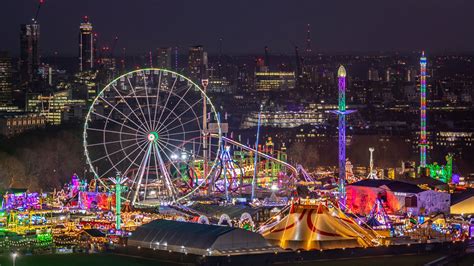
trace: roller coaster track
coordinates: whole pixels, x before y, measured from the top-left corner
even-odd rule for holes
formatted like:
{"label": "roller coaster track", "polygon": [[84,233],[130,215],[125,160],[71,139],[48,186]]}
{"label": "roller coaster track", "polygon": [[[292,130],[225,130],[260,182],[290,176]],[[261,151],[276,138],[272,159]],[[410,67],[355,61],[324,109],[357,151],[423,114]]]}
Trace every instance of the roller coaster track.
{"label": "roller coaster track", "polygon": [[[242,144],[241,143],[226,137],[222,137],[222,140],[227,143],[237,146],[247,151],[256,152],[258,156],[260,156],[271,161],[281,164],[288,168],[292,173],[294,175],[294,179],[298,177],[298,170],[293,166],[281,160],[275,158],[269,155],[262,152],[258,151],[255,149]],[[219,136],[216,134],[211,134],[211,137],[217,138]]]}

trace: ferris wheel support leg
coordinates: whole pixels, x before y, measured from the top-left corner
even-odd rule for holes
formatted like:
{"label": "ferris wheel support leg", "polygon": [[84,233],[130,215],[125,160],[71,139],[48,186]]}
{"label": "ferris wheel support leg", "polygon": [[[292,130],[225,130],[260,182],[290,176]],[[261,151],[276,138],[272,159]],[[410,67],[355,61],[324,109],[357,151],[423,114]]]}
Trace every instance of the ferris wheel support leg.
{"label": "ferris wheel support leg", "polygon": [[136,190],[133,197],[132,204],[133,205],[136,203],[140,189],[142,180],[145,172],[147,168],[146,166],[150,156],[152,147],[152,144],[150,144],[147,149],[147,151],[145,157],[140,166],[139,171],[139,178],[136,186]]}
{"label": "ferris wheel support leg", "polygon": [[157,144],[153,144],[154,148],[155,155],[158,159],[159,161],[159,165],[160,169],[163,174],[164,180],[166,184],[166,188],[168,189],[171,199],[171,202],[176,202],[176,192],[169,175],[169,171],[166,169],[165,164],[163,160],[159,151],[159,148]]}

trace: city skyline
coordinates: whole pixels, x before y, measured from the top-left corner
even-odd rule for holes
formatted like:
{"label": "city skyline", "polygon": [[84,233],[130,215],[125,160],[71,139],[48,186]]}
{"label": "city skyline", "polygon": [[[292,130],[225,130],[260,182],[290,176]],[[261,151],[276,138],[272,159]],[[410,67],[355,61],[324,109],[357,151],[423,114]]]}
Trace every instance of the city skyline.
{"label": "city skyline", "polygon": [[[311,25],[312,52],[361,52],[425,50],[430,53],[439,52],[471,52],[474,39],[471,28],[462,26],[474,23],[468,11],[474,8],[474,3],[467,3],[460,1],[443,2],[439,1],[405,1],[394,3],[382,3],[371,1],[352,3],[348,1],[339,1],[332,3],[314,3],[307,1],[295,5],[282,1],[252,3],[248,1],[240,1],[228,5],[215,1],[207,1],[197,3],[146,1],[141,5],[127,5],[125,1],[102,1],[98,3],[88,0],[79,2],[63,3],[54,0],[45,2],[38,19],[41,29],[41,54],[46,57],[57,51],[59,55],[72,56],[77,54],[77,30],[83,16],[89,16],[99,36],[100,45],[110,45],[117,35],[120,39],[116,47],[125,48],[132,53],[143,53],[161,47],[186,47],[201,44],[212,54],[222,51],[228,54],[263,53],[263,46],[268,46],[271,53],[292,53],[294,45],[306,49],[307,24]],[[0,46],[0,50],[6,50],[16,57],[18,53],[18,33],[20,24],[29,23],[34,16],[37,6],[37,0],[9,2],[5,3],[0,18],[2,36],[9,36]]]}

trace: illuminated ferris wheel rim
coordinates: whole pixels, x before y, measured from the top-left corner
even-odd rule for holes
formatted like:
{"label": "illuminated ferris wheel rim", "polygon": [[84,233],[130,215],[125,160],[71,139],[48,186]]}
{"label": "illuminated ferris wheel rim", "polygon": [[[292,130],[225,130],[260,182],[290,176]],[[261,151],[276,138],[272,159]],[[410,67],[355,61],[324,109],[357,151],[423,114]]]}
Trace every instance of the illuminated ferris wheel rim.
{"label": "illuminated ferris wheel rim", "polygon": [[[111,81],[97,93],[97,95],[92,102],[90,106],[86,115],[85,120],[83,131],[83,144],[87,163],[91,172],[93,173],[95,179],[98,179],[103,186],[110,189],[101,179],[108,176],[101,176],[98,172],[95,167],[94,162],[91,158],[88,147],[89,145],[87,141],[88,135],[88,129],[92,129],[89,126],[89,121],[92,121],[92,114],[101,116],[95,112],[95,107],[103,98],[103,101],[107,102],[104,98],[104,93],[112,88],[118,92],[117,88],[115,86],[117,82],[124,78],[127,78],[135,74],[143,73],[143,75],[160,73],[160,80],[161,78],[161,74],[165,73],[165,77],[168,74],[175,78],[175,83],[178,79],[185,82],[192,87],[198,90],[197,92],[201,95],[202,101],[212,108],[206,114],[202,114],[202,116],[210,114],[214,114],[213,115],[215,119],[217,134],[219,136],[218,141],[217,149],[221,150],[220,149],[221,143],[222,142],[221,135],[222,137],[220,121],[215,107],[210,99],[201,87],[190,79],[183,75],[179,73],[170,70],[158,68],[145,68],[141,69],[137,69],[123,74]],[[159,130],[156,130],[156,128],[147,127],[144,125],[148,125],[146,121],[143,121],[142,126],[145,126],[145,131],[136,129],[137,134],[142,133],[146,136],[145,141],[141,140],[142,145],[147,142],[152,143],[158,142],[161,137],[158,131],[164,129],[159,126]],[[204,178],[204,181],[202,182],[190,192],[185,195],[177,197],[176,201],[180,201],[190,196],[194,193],[201,187],[202,187],[210,176],[214,168],[216,167],[218,158],[216,157],[214,160],[209,160],[212,164],[207,174]],[[155,97],[159,98],[159,91],[162,90],[161,83],[156,87],[158,95]],[[174,85],[173,83],[173,87],[169,88],[169,94],[176,94],[173,91]],[[133,93],[136,98],[136,92],[131,83],[130,82],[131,90],[135,92]],[[108,117],[102,116],[106,120],[106,125],[108,122],[108,118],[110,118],[111,112]],[[160,108],[167,109],[167,106],[160,106]],[[131,108],[129,104],[128,106],[132,112],[136,112]],[[144,149],[145,146],[140,146],[144,152],[146,148]],[[146,84],[143,90],[147,91]],[[117,109],[115,104],[112,109]],[[125,121],[122,124],[122,128],[124,127]],[[104,142],[105,140],[105,129],[104,131]],[[185,103],[191,108],[188,102]],[[197,116],[195,112],[192,110],[195,116]],[[179,125],[173,128],[175,129],[179,127]],[[124,100],[123,96],[119,94],[121,96],[123,101]],[[215,136],[216,132],[211,133]],[[170,125],[176,119],[169,123]],[[142,108],[140,104],[139,103],[139,108]],[[118,111],[123,115],[125,115],[122,112]],[[208,131],[205,135],[209,135]],[[142,116],[146,119],[145,115]],[[156,119],[156,113],[154,118]],[[154,124],[157,121],[153,121]],[[127,174],[122,172],[121,174]],[[130,96],[131,92],[127,97]],[[149,121],[151,126],[151,121]],[[121,146],[123,144],[120,142]],[[158,106],[158,103],[155,104]],[[183,127],[183,124],[180,125]],[[148,95],[145,97],[149,97]],[[104,175],[108,173],[106,172]],[[126,169],[129,170],[130,168]],[[110,171],[111,169],[107,170]]]}

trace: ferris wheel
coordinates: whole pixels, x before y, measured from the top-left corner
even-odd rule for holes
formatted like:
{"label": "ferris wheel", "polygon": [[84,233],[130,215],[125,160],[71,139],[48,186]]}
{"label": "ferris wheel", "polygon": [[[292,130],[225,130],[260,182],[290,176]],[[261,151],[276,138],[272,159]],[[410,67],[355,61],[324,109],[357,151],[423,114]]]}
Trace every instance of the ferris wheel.
{"label": "ferris wheel", "polygon": [[212,154],[219,154],[222,138],[219,119],[215,108],[206,94],[199,86],[183,75],[164,69],[151,68],[133,71],[120,76],[111,82],[98,93],[87,113],[83,134],[85,155],[91,170],[104,187],[109,187],[103,180],[107,177],[114,176],[117,172],[127,179],[126,184],[129,190],[122,195],[135,204],[154,205],[178,202],[194,194],[203,193],[204,188],[209,185],[207,181],[217,164],[218,158]]}

